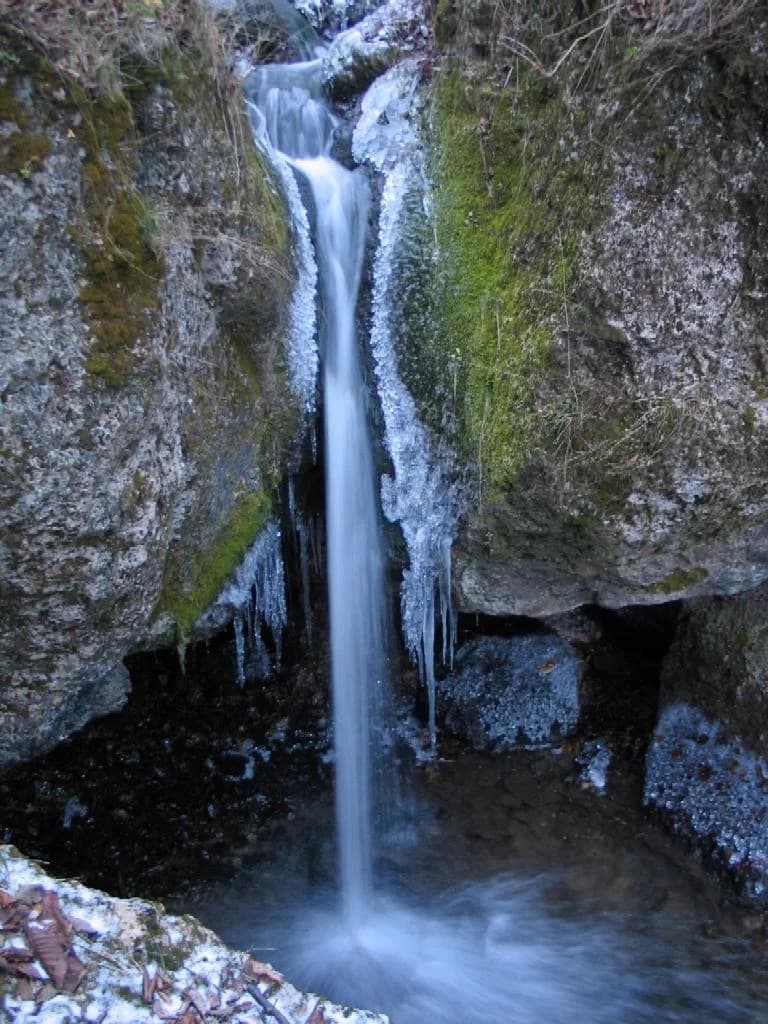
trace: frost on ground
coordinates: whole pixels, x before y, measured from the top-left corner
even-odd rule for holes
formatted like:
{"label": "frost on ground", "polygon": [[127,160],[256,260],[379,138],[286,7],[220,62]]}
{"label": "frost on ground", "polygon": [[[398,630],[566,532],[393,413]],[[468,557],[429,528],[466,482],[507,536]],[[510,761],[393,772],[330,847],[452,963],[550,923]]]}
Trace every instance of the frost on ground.
{"label": "frost on ground", "polygon": [[168,916],[160,905],[137,900],[118,900],[74,882],[56,880],[8,846],[0,846],[0,1018],[18,1024],[157,1024],[211,1024],[222,1021],[234,1024],[256,1024],[267,1019],[286,1024],[389,1024],[386,1016],[343,1008],[320,997],[298,991],[269,966],[243,953],[231,951],[193,918]]}
{"label": "frost on ground", "polygon": [[716,863],[727,871],[751,896],[765,898],[768,879],[768,763],[746,748],[740,740],[727,738],[720,723],[714,723],[697,709],[685,703],[675,703],[666,707],[660,717],[648,755],[644,801],[661,812],[677,832],[692,834],[706,849]]}

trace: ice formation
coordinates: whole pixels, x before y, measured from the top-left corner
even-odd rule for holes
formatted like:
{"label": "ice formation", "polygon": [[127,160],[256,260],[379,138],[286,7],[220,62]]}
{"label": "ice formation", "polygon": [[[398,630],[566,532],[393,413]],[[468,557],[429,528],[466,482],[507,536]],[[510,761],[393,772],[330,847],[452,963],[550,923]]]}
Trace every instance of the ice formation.
{"label": "ice formation", "polygon": [[306,638],[311,644],[313,637],[313,617],[311,604],[310,575],[311,571],[319,572],[320,568],[320,544],[318,536],[318,524],[317,517],[301,508],[296,500],[294,478],[290,476],[288,482],[288,510],[298,562],[298,574],[301,581],[301,596]]}
{"label": "ice formation", "polygon": [[581,767],[579,778],[583,785],[592,789],[600,795],[605,795],[608,778],[608,771],[613,759],[613,754],[610,748],[599,741],[591,741],[584,744],[576,761]]}
{"label": "ice formation", "polygon": [[353,154],[358,162],[367,162],[383,175],[378,247],[373,270],[373,317],[371,343],[385,427],[385,440],[392,462],[393,474],[382,479],[382,504],[385,517],[402,528],[411,563],[403,574],[401,589],[402,624],[406,645],[428,688],[430,738],[435,747],[435,639],[437,615],[441,622],[444,660],[451,661],[455,631],[451,597],[451,551],[459,510],[459,497],[444,465],[437,459],[428,432],[419,420],[415,402],[400,378],[395,340],[396,323],[399,312],[398,298],[408,258],[423,259],[425,254],[410,252],[407,226],[414,215],[429,222],[429,187],[425,171],[423,151],[417,128],[421,62],[414,58],[406,60],[376,80],[363,97],[361,116],[353,137]]}
{"label": "ice formation", "polygon": [[232,619],[234,626],[238,684],[244,685],[249,669],[257,676],[263,677],[270,672],[271,660],[262,637],[262,627],[267,625],[273,637],[276,665],[280,667],[282,633],[287,621],[285,578],[281,532],[276,522],[270,521],[261,532],[236,570],[231,580],[213,604],[196,623],[197,628],[205,632]]}
{"label": "ice formation", "polygon": [[381,0],[292,0],[292,4],[317,30],[336,29],[344,29],[350,24],[378,6]]}
{"label": "ice formation", "polygon": [[661,714],[647,758],[644,801],[668,814],[679,831],[690,830],[713,847],[716,859],[741,878],[751,896],[764,896],[768,881],[768,815],[765,810],[768,791],[768,763],[751,751],[738,739],[727,738],[720,724],[712,722],[699,710],[685,703],[667,705]]}
{"label": "ice formation", "polygon": [[313,418],[316,410],[319,362],[317,339],[316,294],[318,274],[307,214],[293,173],[287,160],[270,142],[266,131],[264,116],[254,103],[249,101],[248,107],[256,141],[267,155],[279,175],[294,226],[295,242],[294,248],[297,270],[297,279],[290,307],[290,327],[287,333],[287,358],[292,389],[303,405],[308,421]]}
{"label": "ice formation", "polygon": [[352,88],[361,73],[367,78],[371,77],[371,69],[382,71],[399,59],[424,47],[428,40],[427,22],[421,0],[389,0],[352,27],[338,34],[332,41],[323,57],[323,81],[332,87],[335,82],[346,80]]}

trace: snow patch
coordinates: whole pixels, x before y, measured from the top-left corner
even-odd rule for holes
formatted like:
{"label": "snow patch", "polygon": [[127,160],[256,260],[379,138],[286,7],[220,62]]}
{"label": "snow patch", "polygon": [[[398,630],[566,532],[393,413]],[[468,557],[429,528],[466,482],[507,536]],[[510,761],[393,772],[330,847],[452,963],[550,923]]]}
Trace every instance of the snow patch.
{"label": "snow patch", "polygon": [[[86,970],[74,994],[38,995],[39,1003],[18,993],[20,978],[6,977],[0,1008],[13,1024],[69,1024],[89,1022],[108,1024],[156,1024],[188,1013],[195,1019],[218,1019],[242,1022],[268,1019],[263,1006],[248,990],[254,988],[292,1024],[305,1024],[313,1014],[328,1024],[391,1024],[386,1016],[350,1009],[296,989],[269,966],[228,948],[192,917],[178,918],[163,914],[161,906],[137,900],[120,900],[78,884],[54,879],[11,847],[0,846],[0,886],[14,901],[29,886],[57,894],[61,911],[69,920],[87,921],[95,933],[87,938],[76,931],[72,934],[72,948]],[[9,941],[5,935],[0,943],[7,948]],[[158,983],[162,989],[162,998],[156,994]]]}

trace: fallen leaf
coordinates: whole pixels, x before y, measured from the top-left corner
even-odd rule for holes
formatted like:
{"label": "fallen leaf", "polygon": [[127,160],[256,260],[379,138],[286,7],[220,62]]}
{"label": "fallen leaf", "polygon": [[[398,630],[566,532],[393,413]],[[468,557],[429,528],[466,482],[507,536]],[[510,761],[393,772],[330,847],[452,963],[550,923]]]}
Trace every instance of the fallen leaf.
{"label": "fallen leaf", "polygon": [[17,931],[22,927],[30,915],[31,909],[27,904],[17,901],[0,908],[0,920],[1,930],[5,932],[10,932]]}
{"label": "fallen leaf", "polygon": [[24,930],[30,946],[35,955],[42,965],[57,988],[61,989],[65,982],[68,966],[68,955],[69,943],[67,938],[55,921],[43,919],[27,921]]}
{"label": "fallen leaf", "polygon": [[26,963],[19,963],[12,966],[12,972],[14,976],[36,981],[46,981],[45,977],[40,972],[34,964]]}
{"label": "fallen leaf", "polygon": [[95,927],[88,922],[80,918],[69,916],[68,921],[72,928],[79,934],[83,935],[88,938],[96,938],[100,933]]}
{"label": "fallen leaf", "polygon": [[205,1018],[208,1008],[199,992],[194,989],[188,989],[184,992],[184,996],[203,1020]]}
{"label": "fallen leaf", "polygon": [[145,1003],[151,1004],[154,998],[157,981],[157,974],[151,975],[145,966],[142,977],[142,997]]}
{"label": "fallen leaf", "polygon": [[271,986],[278,986],[284,984],[284,976],[274,970],[271,966],[258,961],[248,956],[243,967],[243,972],[248,978],[259,982],[263,982]]}
{"label": "fallen leaf", "polygon": [[35,999],[38,1005],[51,999],[58,995],[56,988],[50,982],[46,982],[36,994]]}
{"label": "fallen leaf", "polygon": [[318,1001],[311,1015],[305,1024],[328,1024],[321,1004]]}
{"label": "fallen leaf", "polygon": [[32,962],[35,958],[34,954],[28,950],[23,948],[13,948],[7,947],[2,949],[1,955],[6,960],[10,962]]}
{"label": "fallen leaf", "polygon": [[53,891],[45,891],[42,896],[42,917],[48,919],[55,921],[64,935],[68,937],[71,933],[72,927],[67,917],[62,911],[57,893]]}
{"label": "fallen leaf", "polygon": [[71,994],[75,992],[81,981],[85,973],[85,968],[83,964],[74,952],[70,950],[67,955],[67,964],[65,976],[61,991]]}
{"label": "fallen leaf", "polygon": [[33,992],[31,984],[29,980],[25,978],[21,978],[17,984],[16,993],[19,999],[26,1001],[31,1001],[33,998]]}

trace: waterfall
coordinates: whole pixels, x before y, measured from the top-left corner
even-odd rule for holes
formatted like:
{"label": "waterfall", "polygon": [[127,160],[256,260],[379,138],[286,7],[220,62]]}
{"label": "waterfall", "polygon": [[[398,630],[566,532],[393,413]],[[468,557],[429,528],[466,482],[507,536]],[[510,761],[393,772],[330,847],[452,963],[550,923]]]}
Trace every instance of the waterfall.
{"label": "waterfall", "polygon": [[322,353],[325,432],[326,511],[332,676],[336,772],[336,807],[340,878],[344,914],[351,925],[361,921],[370,902],[372,882],[371,851],[373,813],[371,747],[373,709],[385,678],[385,640],[382,561],[373,460],[365,409],[365,395],[355,327],[357,299],[363,264],[370,193],[364,173],[345,169],[329,155],[338,123],[320,98],[322,63],[320,58],[295,64],[260,67],[253,75],[247,89],[271,145],[293,169],[311,201],[316,256],[320,283],[320,344]]}

